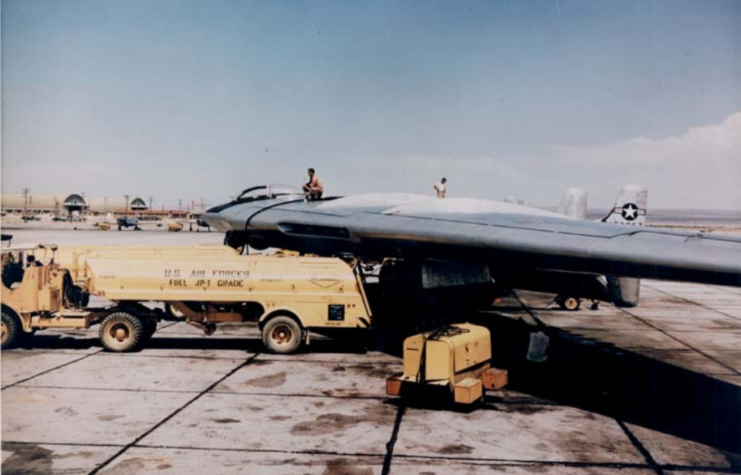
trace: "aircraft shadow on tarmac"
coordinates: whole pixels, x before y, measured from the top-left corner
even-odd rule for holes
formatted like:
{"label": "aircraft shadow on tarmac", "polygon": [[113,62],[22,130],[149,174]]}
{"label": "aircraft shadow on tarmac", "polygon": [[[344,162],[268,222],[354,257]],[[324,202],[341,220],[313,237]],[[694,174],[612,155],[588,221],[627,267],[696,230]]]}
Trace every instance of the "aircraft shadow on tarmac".
{"label": "aircraft shadow on tarmac", "polygon": [[[537,328],[527,323],[492,313],[471,316],[467,321],[487,327],[492,334],[493,366],[508,369],[510,389],[539,398],[597,413],[730,452],[741,453],[741,387],[698,373],[603,343],[576,336],[554,327]],[[155,337],[147,345],[148,349],[227,350],[256,353],[265,351],[259,338],[189,337]],[[360,353],[366,348],[400,356],[402,335],[375,332],[368,338],[346,338],[334,340],[313,340],[309,352],[314,353]],[[33,349],[87,349],[100,346],[97,338],[41,334],[34,338]],[[550,338],[547,361],[537,364],[526,359],[530,336],[536,329],[545,332]],[[493,404],[487,403],[483,408],[496,409],[496,397]]]}
{"label": "aircraft shadow on tarmac", "polygon": [[470,321],[489,328],[492,336],[493,366],[509,369],[509,388],[529,395],[612,417],[627,422],[734,453],[741,453],[741,387],[714,378],[603,343],[576,336],[566,331],[551,327],[539,328],[550,337],[547,361],[540,363],[529,362],[526,358],[531,334],[536,328],[524,322],[490,313],[473,317]]}

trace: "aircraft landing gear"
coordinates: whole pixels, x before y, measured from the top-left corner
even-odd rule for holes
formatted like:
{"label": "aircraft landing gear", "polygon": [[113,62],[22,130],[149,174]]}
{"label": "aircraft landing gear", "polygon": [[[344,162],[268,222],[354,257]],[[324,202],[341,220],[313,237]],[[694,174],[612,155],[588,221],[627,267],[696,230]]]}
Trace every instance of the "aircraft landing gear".
{"label": "aircraft landing gear", "polygon": [[575,311],[579,310],[581,304],[581,300],[579,298],[571,296],[557,296],[555,301],[561,309],[571,311]]}

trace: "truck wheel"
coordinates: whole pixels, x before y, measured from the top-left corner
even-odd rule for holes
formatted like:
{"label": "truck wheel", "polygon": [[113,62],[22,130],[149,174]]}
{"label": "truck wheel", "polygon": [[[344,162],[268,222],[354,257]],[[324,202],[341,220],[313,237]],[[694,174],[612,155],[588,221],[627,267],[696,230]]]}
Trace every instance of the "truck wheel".
{"label": "truck wheel", "polygon": [[116,312],[107,316],[101,323],[99,335],[101,343],[107,350],[115,352],[125,352],[138,350],[145,340],[145,326],[141,319],[131,314],[124,312]]}
{"label": "truck wheel", "polygon": [[566,297],[561,297],[556,300],[558,304],[562,309],[570,311],[575,311],[579,310],[581,303],[580,299],[570,296],[564,296]]}
{"label": "truck wheel", "polygon": [[268,350],[273,353],[284,354],[289,354],[295,352],[301,345],[303,341],[303,330],[299,324],[293,318],[286,316],[277,316],[270,319],[264,326],[262,332],[263,343]]}
{"label": "truck wheel", "polygon": [[17,347],[21,342],[25,336],[21,321],[15,313],[3,309],[1,317],[1,338],[0,345],[3,350],[11,349]]}
{"label": "truck wheel", "polygon": [[184,316],[183,312],[176,308],[171,304],[166,302],[165,307],[165,312],[169,314],[171,316],[177,318],[184,318]]}

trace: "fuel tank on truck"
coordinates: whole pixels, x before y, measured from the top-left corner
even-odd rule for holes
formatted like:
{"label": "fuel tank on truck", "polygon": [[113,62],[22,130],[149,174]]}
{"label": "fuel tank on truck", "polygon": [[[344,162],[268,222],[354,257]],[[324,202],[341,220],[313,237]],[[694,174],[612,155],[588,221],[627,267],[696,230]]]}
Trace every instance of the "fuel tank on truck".
{"label": "fuel tank on truck", "polygon": [[168,245],[162,246],[140,245],[65,245],[58,249],[55,259],[60,268],[68,270],[73,280],[77,282],[85,279],[85,264],[88,259],[101,258],[108,258],[127,259],[131,258],[144,259],[154,259],[159,260],[170,257],[180,257],[187,255],[195,258],[214,257],[222,257],[229,258],[235,256],[236,252],[227,246],[219,245]]}
{"label": "fuel tank on truck", "polygon": [[334,304],[345,304],[347,309],[365,314],[362,290],[351,266],[339,259],[308,257],[243,256],[234,254],[227,256],[194,256],[184,253],[178,256],[170,254],[157,259],[140,257],[105,257],[86,259],[87,280],[85,286],[90,293],[113,301],[180,301],[220,303],[254,301],[264,302],[266,310],[283,302],[292,302],[299,304],[314,302],[326,302]]}

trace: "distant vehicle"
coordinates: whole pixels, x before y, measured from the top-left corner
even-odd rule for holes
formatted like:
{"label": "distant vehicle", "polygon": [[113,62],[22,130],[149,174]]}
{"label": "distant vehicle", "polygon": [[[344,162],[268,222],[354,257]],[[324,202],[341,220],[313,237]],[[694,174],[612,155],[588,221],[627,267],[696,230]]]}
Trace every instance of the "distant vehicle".
{"label": "distant vehicle", "polygon": [[118,230],[120,231],[124,228],[134,227],[133,229],[138,231],[142,229],[139,226],[139,222],[138,218],[132,217],[121,217],[117,219]]}
{"label": "distant vehicle", "polygon": [[22,219],[24,222],[33,221],[39,221],[40,219],[39,217],[31,215],[25,215],[27,216],[23,216]]}
{"label": "distant vehicle", "polygon": [[182,231],[184,226],[181,222],[172,222],[168,224],[167,229],[168,232],[177,232]]}

